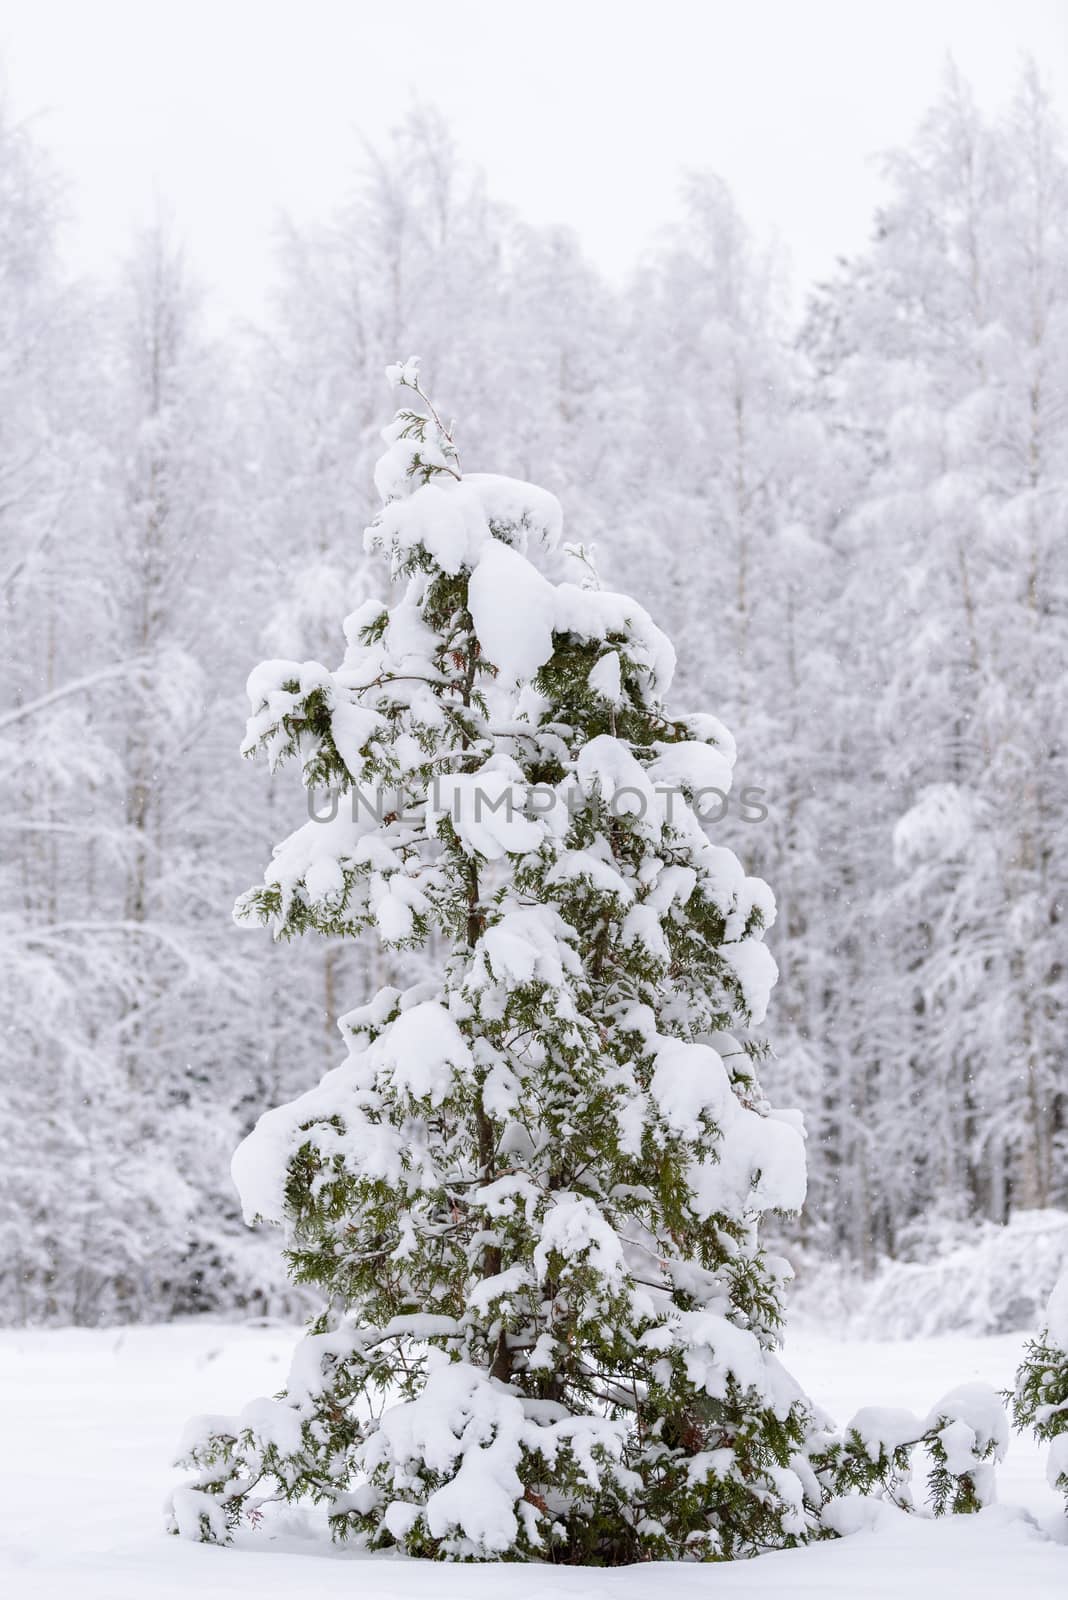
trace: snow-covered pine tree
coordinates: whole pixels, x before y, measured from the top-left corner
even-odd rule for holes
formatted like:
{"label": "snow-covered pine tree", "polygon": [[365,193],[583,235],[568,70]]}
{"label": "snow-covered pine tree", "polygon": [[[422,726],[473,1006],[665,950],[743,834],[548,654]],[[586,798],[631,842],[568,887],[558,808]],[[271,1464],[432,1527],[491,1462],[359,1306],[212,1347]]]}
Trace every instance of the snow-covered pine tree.
{"label": "snow-covered pine tree", "polygon": [[1049,1442],[1047,1475],[1050,1486],[1064,1493],[1068,1512],[1068,1265],[1067,1261],[1049,1300],[1043,1329],[1039,1337],[1029,1342],[1017,1374],[1013,1402],[1013,1419],[1017,1429],[1031,1428],[1038,1439]]}
{"label": "snow-covered pine tree", "polygon": [[700,823],[701,792],[729,788],[734,742],[714,716],[667,713],[673,649],[633,599],[545,576],[526,551],[557,545],[562,517],[555,497],[517,480],[461,472],[458,451],[407,362],[389,375],[415,395],[391,425],[375,479],[385,503],[366,540],[389,557],[398,598],[368,601],[347,620],[344,664],[267,662],[251,675],[248,751],[301,762],[305,784],[341,793],[332,818],[310,820],[277,848],[263,886],[243,897],[237,912],[285,937],[304,931],[379,938],[395,951],[428,950],[435,976],[401,991],[391,986],[340,1020],[349,1058],[306,1095],[263,1116],[234,1159],[246,1215],[284,1224],[294,1278],[321,1290],[327,1306],[297,1351],[285,1392],[234,1417],[198,1419],[186,1443],[197,1476],[174,1494],[174,1528],[189,1537],[221,1540],[268,1499],[325,1501],[335,1535],[426,1556],[620,1563],[644,1558],[731,1558],[807,1537],[821,1493],[809,1463],[813,1411],[776,1356],[785,1264],[762,1253],[758,1217],[803,1203],[803,1138],[794,1115],[770,1111],[756,1079],[761,1050],[744,1032],[762,1020],[776,968],[763,942],[774,899]]}

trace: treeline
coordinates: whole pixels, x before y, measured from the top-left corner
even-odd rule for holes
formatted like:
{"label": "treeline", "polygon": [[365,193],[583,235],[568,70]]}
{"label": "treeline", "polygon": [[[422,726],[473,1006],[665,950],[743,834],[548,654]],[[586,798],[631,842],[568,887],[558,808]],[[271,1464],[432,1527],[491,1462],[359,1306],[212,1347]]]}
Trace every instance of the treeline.
{"label": "treeline", "polygon": [[333,618],[366,592],[361,532],[375,505],[371,473],[389,403],[381,368],[413,352],[456,423],[466,469],[502,470],[552,487],[564,502],[569,537],[594,548],[603,580],[637,594],[680,645],[678,704],[713,705],[740,741],[739,783],[764,789],[767,821],[723,820],[723,838],[772,883],[781,909],[771,943],[781,966],[765,1079],[775,1100],[801,1104],[809,1126],[810,1204],[799,1229],[804,1248],[872,1265],[879,1255],[923,1253],[933,1226],[1068,1201],[1064,906],[1068,825],[1068,166],[1049,100],[1029,67],[1006,114],[987,117],[953,74],[909,147],[887,158],[887,192],[867,249],[814,291],[799,325],[789,317],[779,264],[747,232],[726,188],[709,174],[686,179],[682,223],[655,243],[624,289],[607,286],[568,231],[532,227],[490,198],[434,113],[414,112],[356,174],[351,195],[327,223],[279,238],[279,292],[267,327],[212,336],[174,236],[159,226],[135,241],[123,272],[107,285],[73,282],[62,260],[64,190],[28,131],[0,116],[0,571],[5,638],[0,736],[4,1006],[0,1045],[0,1315],[11,1321],[96,1321],[282,1305],[275,1249],[242,1229],[228,1175],[228,1153],[257,1113],[312,1082],[335,1061],[334,1013],[383,977],[381,955],[308,942],[281,952],[229,922],[231,900],[258,877],[294,797],[269,796],[238,759],[247,671],[264,655],[337,660]]}

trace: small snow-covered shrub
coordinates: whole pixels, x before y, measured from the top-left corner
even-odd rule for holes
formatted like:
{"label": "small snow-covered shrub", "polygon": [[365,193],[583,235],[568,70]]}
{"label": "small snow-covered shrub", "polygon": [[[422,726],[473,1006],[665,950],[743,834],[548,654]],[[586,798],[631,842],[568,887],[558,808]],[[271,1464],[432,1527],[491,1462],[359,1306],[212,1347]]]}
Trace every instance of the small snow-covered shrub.
{"label": "small snow-covered shrub", "polygon": [[1067,1263],[1047,1304],[1042,1334],[1028,1344],[1025,1356],[1017,1373],[1012,1405],[1016,1428],[1030,1428],[1040,1440],[1048,1441],[1050,1445],[1046,1472],[1050,1486],[1064,1493],[1068,1510],[1068,1267]]}
{"label": "small snow-covered shrub", "polygon": [[975,1382],[956,1386],[933,1407],[925,1422],[923,1440],[933,1460],[927,1481],[934,1513],[976,1511],[995,1501],[995,1464],[1003,1459],[1008,1443],[1008,1422],[999,1396],[987,1385]]}
{"label": "small snow-covered shrub", "polygon": [[[901,1408],[863,1407],[816,1462],[817,1471],[834,1497],[859,1494],[888,1500],[903,1509],[914,1509],[912,1486],[913,1455],[919,1447],[928,1457],[927,1502],[934,1514],[974,1512],[995,1501],[994,1464],[1003,1458],[1008,1442],[1008,1423],[998,1394],[983,1383],[968,1383],[949,1391],[923,1419]],[[833,1511],[828,1525],[836,1526]]]}

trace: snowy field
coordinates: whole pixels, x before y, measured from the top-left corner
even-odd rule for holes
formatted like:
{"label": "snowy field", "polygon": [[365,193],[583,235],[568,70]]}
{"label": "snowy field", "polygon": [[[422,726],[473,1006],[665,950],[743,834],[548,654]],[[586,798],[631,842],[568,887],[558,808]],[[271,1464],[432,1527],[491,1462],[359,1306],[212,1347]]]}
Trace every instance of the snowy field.
{"label": "snowy field", "polygon": [[[271,1533],[247,1534],[238,1549],[217,1549],[168,1538],[161,1532],[161,1502],[177,1475],[170,1464],[179,1430],[191,1412],[231,1410],[253,1395],[281,1387],[295,1335],[291,1330],[197,1323],[164,1327],[0,1333],[0,1377],[5,1434],[0,1505],[0,1591],[11,1600],[223,1600],[236,1595],[281,1600],[307,1595],[400,1600],[432,1594],[438,1600],[550,1600],[557,1596],[661,1600],[667,1575],[660,1567],[601,1570],[536,1567],[450,1567],[341,1554],[295,1515]],[[669,1582],[680,1600],[688,1596],[907,1596],[911,1600],[1023,1596],[1068,1597],[1068,1533],[1058,1499],[1046,1485],[1041,1454],[1031,1439],[1014,1438],[999,1477],[1001,1503],[978,1515],[933,1522],[885,1510],[876,1528],[839,1541],[719,1567],[673,1566]],[[810,1393],[842,1421],[867,1402],[907,1407],[922,1412],[949,1386],[973,1377],[1003,1387],[1015,1369],[1023,1339],[1019,1335],[874,1343],[845,1342],[797,1329],[791,1333],[786,1358]]]}

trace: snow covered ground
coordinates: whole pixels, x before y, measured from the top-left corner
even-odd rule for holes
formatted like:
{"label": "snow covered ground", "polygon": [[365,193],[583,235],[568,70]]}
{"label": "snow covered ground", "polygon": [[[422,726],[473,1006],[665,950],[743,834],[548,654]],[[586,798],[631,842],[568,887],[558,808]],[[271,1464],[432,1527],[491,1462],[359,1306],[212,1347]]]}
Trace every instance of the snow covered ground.
{"label": "snow covered ground", "polygon": [[[197,1323],[164,1327],[0,1333],[0,1413],[4,1422],[0,1473],[0,1591],[13,1600],[220,1600],[255,1595],[258,1600],[290,1600],[309,1593],[367,1600],[499,1600],[553,1600],[568,1595],[593,1600],[660,1600],[669,1575],[660,1567],[600,1570],[535,1567],[450,1567],[347,1555],[312,1537],[305,1521],[295,1515],[271,1535],[248,1534],[238,1549],[224,1550],[168,1539],[161,1531],[160,1503],[176,1475],[170,1464],[179,1430],[191,1412],[229,1410],[282,1384],[295,1335],[291,1330]],[[912,1600],[1021,1596],[1068,1597],[1068,1533],[1057,1498],[1046,1485],[1041,1454],[1031,1441],[1015,1438],[999,1477],[1001,1504],[978,1515],[934,1522],[885,1511],[877,1528],[843,1540],[721,1567],[672,1566],[669,1581],[678,1600],[688,1597],[905,1596]],[[909,1407],[922,1412],[949,1386],[973,1377],[1003,1387],[1015,1369],[1022,1341],[1018,1334],[979,1339],[960,1336],[888,1343],[843,1342],[811,1329],[791,1333],[786,1358],[808,1390],[841,1421],[866,1402]]]}

